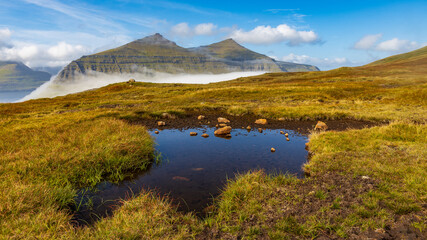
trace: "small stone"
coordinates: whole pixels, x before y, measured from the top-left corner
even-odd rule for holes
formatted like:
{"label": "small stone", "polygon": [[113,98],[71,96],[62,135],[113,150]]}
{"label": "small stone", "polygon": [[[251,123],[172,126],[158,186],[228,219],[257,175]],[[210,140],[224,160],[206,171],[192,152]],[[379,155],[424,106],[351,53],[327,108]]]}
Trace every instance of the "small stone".
{"label": "small stone", "polygon": [[230,126],[225,126],[227,127],[223,127],[218,129],[213,133],[216,135],[225,135],[230,134],[230,133],[232,129]]}
{"label": "small stone", "polygon": [[175,119],[175,115],[170,114],[165,112],[166,113],[163,113],[161,114],[162,118],[167,119]]}
{"label": "small stone", "polygon": [[290,135],[287,133],[285,133],[285,137],[288,137]]}
{"label": "small stone", "polygon": [[135,79],[129,79],[127,83],[135,83],[136,82]]}
{"label": "small stone", "polygon": [[286,141],[290,141],[290,139],[288,138],[286,138]]}
{"label": "small stone", "polygon": [[167,124],[163,121],[158,121],[157,124],[159,126],[164,126]]}
{"label": "small stone", "polygon": [[263,129],[262,128],[258,128],[258,130],[261,134],[263,131]]}
{"label": "small stone", "polygon": [[220,126],[218,127],[226,127],[228,125],[224,123],[222,123],[218,125]]}
{"label": "small stone", "polygon": [[214,126],[217,128],[219,128],[219,125],[217,124]]}
{"label": "small stone", "polygon": [[308,141],[306,144],[305,142],[305,149],[308,149],[309,145]]}
{"label": "small stone", "polygon": [[281,121],[285,121],[285,118],[282,117],[277,120]]}
{"label": "small stone", "polygon": [[271,152],[275,152],[276,151],[275,148],[271,148]]}
{"label": "small stone", "polygon": [[327,124],[321,121],[318,121],[316,125],[315,126],[315,130],[319,130],[326,131],[328,128],[328,126],[326,125]]}
{"label": "small stone", "polygon": [[216,120],[218,120],[218,123],[228,123],[231,122],[227,119],[222,117],[220,117]]}
{"label": "small stone", "polygon": [[159,131],[155,130],[157,131],[154,131],[155,134],[159,134]]}
{"label": "small stone", "polygon": [[314,195],[315,193],[315,191],[311,191],[307,194],[310,195]]}
{"label": "small stone", "polygon": [[368,176],[362,176],[363,181],[364,180],[367,180],[371,178]]}
{"label": "small stone", "polygon": [[247,130],[251,130],[251,126],[247,126],[246,128]]}
{"label": "small stone", "polygon": [[209,137],[210,136],[206,133],[202,134],[201,136],[205,138]]}
{"label": "small stone", "polygon": [[280,131],[280,134],[284,134],[284,131]]}
{"label": "small stone", "polygon": [[267,120],[265,119],[257,119],[255,122],[255,124],[259,124],[263,125],[267,124]]}
{"label": "small stone", "polygon": [[205,169],[203,168],[193,168],[190,170],[195,171],[201,171]]}
{"label": "small stone", "polygon": [[378,233],[384,234],[385,232],[385,230],[381,228],[375,229],[375,232]]}
{"label": "small stone", "polygon": [[203,115],[199,115],[198,118],[198,120],[202,120],[206,117]]}
{"label": "small stone", "polygon": [[190,136],[197,136],[197,132],[190,132]]}

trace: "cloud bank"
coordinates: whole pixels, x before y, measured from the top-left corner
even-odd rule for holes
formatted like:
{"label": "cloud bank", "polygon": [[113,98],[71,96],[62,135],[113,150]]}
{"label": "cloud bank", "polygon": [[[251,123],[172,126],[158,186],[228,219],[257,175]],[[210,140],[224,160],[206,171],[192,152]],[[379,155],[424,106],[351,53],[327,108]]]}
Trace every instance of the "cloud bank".
{"label": "cloud bank", "polygon": [[239,29],[234,31],[229,36],[240,43],[249,43],[253,44],[266,45],[278,43],[285,42],[292,46],[303,44],[312,44],[320,42],[319,36],[313,31],[299,31],[285,24],[282,24],[275,27],[261,25],[249,31],[244,31],[243,29]]}
{"label": "cloud bank", "polygon": [[196,35],[199,36],[205,35],[206,36],[213,35],[217,33],[217,26],[212,23],[202,23],[197,25],[193,27],[190,27],[188,23],[184,22],[172,26],[172,27],[170,31],[172,35],[182,37],[192,37]]}
{"label": "cloud bank", "polygon": [[288,62],[292,62],[296,63],[314,65],[318,67],[322,70],[327,70],[336,68],[344,66],[354,66],[355,64],[344,57],[340,58],[341,57],[331,58],[321,58],[313,57],[306,55],[297,55],[292,53],[279,59],[277,57],[276,59]]}
{"label": "cloud bank", "polygon": [[176,75],[164,73],[156,73],[147,71],[146,73],[112,74],[108,74],[97,72],[92,72],[87,75],[81,75],[74,80],[61,82],[56,80],[56,76],[52,77],[50,81],[47,82],[19,101],[23,101],[40,98],[50,98],[84,91],[105,86],[110,84],[127,81],[128,79],[132,78],[140,82],[165,83],[175,83],[198,84],[205,84],[224,81],[231,80],[241,77],[245,77],[263,74],[265,72],[236,72],[221,74],[178,74]]}
{"label": "cloud bank", "polygon": [[404,40],[396,38],[391,39],[383,41],[378,43],[378,41],[382,38],[383,34],[375,34],[371,35],[367,35],[363,37],[358,41],[354,44],[353,48],[360,50],[366,50],[397,53],[411,51],[421,47],[426,44],[421,44],[414,41]]}

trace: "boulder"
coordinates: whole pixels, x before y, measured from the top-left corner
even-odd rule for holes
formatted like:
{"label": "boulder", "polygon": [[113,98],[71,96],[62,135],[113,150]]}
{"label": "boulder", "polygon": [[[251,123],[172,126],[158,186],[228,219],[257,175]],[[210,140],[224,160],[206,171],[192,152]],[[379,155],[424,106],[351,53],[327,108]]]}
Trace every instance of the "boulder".
{"label": "boulder", "polygon": [[205,138],[209,137],[210,136],[206,133],[202,134],[201,136]]}
{"label": "boulder", "polygon": [[255,122],[255,124],[259,124],[264,125],[268,123],[266,119],[257,119]]}
{"label": "boulder", "polygon": [[163,121],[158,121],[157,124],[159,126],[164,126],[167,124]]}
{"label": "boulder", "polygon": [[136,82],[135,79],[130,79],[126,82],[129,83],[135,83]]}
{"label": "boulder", "polygon": [[327,124],[321,121],[318,121],[316,125],[315,126],[315,130],[320,130],[324,131],[328,129],[328,126],[326,125]]}
{"label": "boulder", "polygon": [[225,126],[227,127],[223,127],[218,129],[213,133],[216,135],[225,135],[230,134],[230,133],[232,129],[230,126]]}
{"label": "boulder", "polygon": [[190,136],[197,136],[197,132],[190,132]]}
{"label": "boulder", "polygon": [[271,148],[271,152],[275,152],[276,151],[275,148]]}
{"label": "boulder", "polygon": [[230,121],[229,120],[225,118],[220,117],[216,120],[218,120],[218,123],[229,123]]}
{"label": "boulder", "polygon": [[205,118],[205,116],[203,115],[199,115],[197,119],[200,120],[206,119]]}

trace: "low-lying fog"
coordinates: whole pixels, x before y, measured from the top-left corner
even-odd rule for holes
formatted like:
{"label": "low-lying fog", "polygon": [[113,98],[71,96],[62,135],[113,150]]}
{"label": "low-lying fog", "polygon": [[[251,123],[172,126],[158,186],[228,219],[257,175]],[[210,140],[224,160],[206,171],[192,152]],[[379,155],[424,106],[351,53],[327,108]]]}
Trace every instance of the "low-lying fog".
{"label": "low-lying fog", "polygon": [[58,96],[63,96],[68,94],[80,92],[91,89],[98,88],[115,83],[127,81],[132,78],[139,82],[166,83],[177,83],[200,84],[205,84],[224,81],[231,80],[241,77],[245,77],[263,74],[264,72],[236,72],[221,74],[169,74],[165,73],[135,74],[108,74],[96,72],[96,73],[93,72],[88,75],[77,77],[73,80],[65,81],[58,81],[55,76],[35,90],[18,101],[23,101],[40,98],[50,98]]}

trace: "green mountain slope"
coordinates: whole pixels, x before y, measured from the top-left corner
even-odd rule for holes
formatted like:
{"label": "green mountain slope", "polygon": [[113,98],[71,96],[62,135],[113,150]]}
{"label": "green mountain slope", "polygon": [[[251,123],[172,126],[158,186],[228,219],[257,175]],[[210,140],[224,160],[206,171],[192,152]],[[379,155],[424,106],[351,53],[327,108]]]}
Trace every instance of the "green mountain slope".
{"label": "green mountain slope", "polygon": [[[230,39],[217,43],[211,45],[188,49],[178,46],[173,42],[166,39],[158,33],[153,35],[143,38],[114,49],[83,57],[72,62],[64,68],[58,76],[59,80],[66,80],[74,78],[77,74],[88,74],[92,71],[107,73],[124,73],[145,72],[149,70],[174,74],[179,73],[188,73],[192,74],[201,73],[215,73],[213,74],[241,71],[261,71],[276,72],[287,71],[287,67],[279,64],[274,60],[264,55],[249,50],[236,43],[234,40]],[[298,69],[302,71],[310,71],[317,70],[317,68],[305,68],[304,65],[289,63],[289,69]]]}
{"label": "green mountain slope", "polygon": [[395,64],[406,65],[411,64],[419,66],[420,65],[426,65],[427,63],[427,46],[424,47],[407,53],[405,53],[396,55],[379,60],[374,62],[367,65],[365,66],[373,66],[384,65]]}
{"label": "green mountain slope", "polygon": [[0,91],[7,91],[30,90],[35,89],[50,79],[51,75],[49,73],[40,71],[35,71],[20,62],[8,61],[0,61]]}

